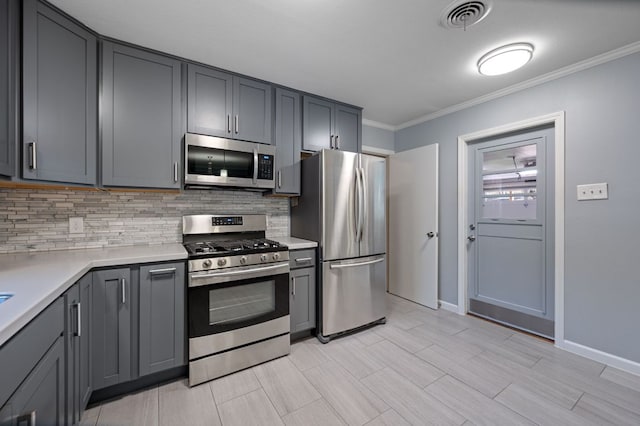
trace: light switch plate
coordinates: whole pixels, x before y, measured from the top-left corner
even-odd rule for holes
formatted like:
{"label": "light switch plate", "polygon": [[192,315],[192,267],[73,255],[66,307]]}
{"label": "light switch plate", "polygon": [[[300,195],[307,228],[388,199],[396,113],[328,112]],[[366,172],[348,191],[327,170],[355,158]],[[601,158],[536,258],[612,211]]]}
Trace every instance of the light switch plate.
{"label": "light switch plate", "polygon": [[69,232],[70,234],[79,233],[83,233],[84,231],[83,217],[70,217],[69,220]]}
{"label": "light switch plate", "polygon": [[608,199],[608,183],[597,183],[595,184],[589,184],[577,185],[577,200],[581,201],[590,200]]}

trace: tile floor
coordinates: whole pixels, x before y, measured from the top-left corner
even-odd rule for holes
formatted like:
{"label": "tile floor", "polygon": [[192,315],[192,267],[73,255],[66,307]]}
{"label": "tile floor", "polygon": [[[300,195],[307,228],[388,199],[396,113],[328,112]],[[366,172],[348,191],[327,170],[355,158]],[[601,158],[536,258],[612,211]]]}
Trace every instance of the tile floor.
{"label": "tile floor", "polygon": [[388,323],[323,344],[312,338],[294,343],[290,355],[193,388],[187,387],[186,380],[178,380],[87,409],[83,421],[83,425],[350,425],[497,424],[584,425],[597,424],[640,425],[640,377],[629,374],[554,348],[550,343],[473,317],[457,315],[443,310],[434,311],[393,296],[388,296]]}

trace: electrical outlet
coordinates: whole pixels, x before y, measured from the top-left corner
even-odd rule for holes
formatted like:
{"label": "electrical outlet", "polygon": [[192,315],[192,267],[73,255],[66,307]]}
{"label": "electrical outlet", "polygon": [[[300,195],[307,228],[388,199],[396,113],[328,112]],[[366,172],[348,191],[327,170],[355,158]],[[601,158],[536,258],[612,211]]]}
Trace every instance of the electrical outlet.
{"label": "electrical outlet", "polygon": [[608,183],[597,183],[595,184],[586,184],[577,186],[577,198],[579,201],[592,200],[604,199],[608,199]]}
{"label": "electrical outlet", "polygon": [[82,217],[70,217],[69,220],[69,233],[72,234],[82,233],[84,232],[84,228],[83,219]]}

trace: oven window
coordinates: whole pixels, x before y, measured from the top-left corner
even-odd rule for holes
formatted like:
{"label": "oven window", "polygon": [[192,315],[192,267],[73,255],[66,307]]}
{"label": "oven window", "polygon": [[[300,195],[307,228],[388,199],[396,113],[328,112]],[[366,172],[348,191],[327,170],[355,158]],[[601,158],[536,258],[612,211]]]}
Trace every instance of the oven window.
{"label": "oven window", "polygon": [[196,146],[188,146],[188,174],[244,178],[253,178],[253,167],[254,158],[252,153],[233,151]]}
{"label": "oven window", "polygon": [[229,324],[246,321],[269,313],[275,311],[276,307],[275,280],[271,280],[252,284],[241,285],[217,289],[213,289],[209,291],[209,326],[218,325]]}

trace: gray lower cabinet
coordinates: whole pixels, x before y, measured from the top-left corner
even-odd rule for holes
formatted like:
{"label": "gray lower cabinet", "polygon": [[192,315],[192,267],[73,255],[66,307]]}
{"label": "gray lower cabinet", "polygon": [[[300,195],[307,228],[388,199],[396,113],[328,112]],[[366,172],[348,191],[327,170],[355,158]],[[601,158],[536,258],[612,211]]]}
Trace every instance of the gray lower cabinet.
{"label": "gray lower cabinet", "polygon": [[182,126],[181,64],[178,60],[138,49],[104,41],[102,51],[102,95],[101,104],[102,126],[102,185],[109,186],[163,188],[180,188],[180,150],[183,131]]}
{"label": "gray lower cabinet", "polygon": [[290,317],[291,333],[299,332],[311,329],[316,327],[316,282],[315,249],[308,249],[304,250],[294,250],[290,252]]}
{"label": "gray lower cabinet", "polygon": [[7,0],[0,2],[0,175],[9,176],[15,176],[15,148],[16,126],[16,91],[17,86],[15,82],[16,68],[18,61],[17,56],[19,35],[17,31],[18,26],[19,4],[18,0]]}
{"label": "gray lower cabinet", "polygon": [[302,148],[307,151],[318,151],[322,149],[338,149],[353,152],[359,152],[361,148],[362,130],[362,114],[360,109],[355,108],[310,96],[303,96],[303,133]]}
{"label": "gray lower cabinet", "polygon": [[65,347],[66,369],[66,420],[68,424],[75,424],[79,423],[83,412],[86,407],[90,397],[92,389],[91,385],[90,320],[92,281],[92,274],[88,273],[65,293]]}
{"label": "gray lower cabinet", "polygon": [[131,378],[131,328],[133,308],[131,270],[127,268],[114,269],[95,271],[93,275],[91,313],[91,342],[92,384],[94,390],[127,381]]}
{"label": "gray lower cabinet", "polygon": [[23,178],[49,181],[88,184],[96,184],[97,118],[97,39],[95,35],[38,0],[24,0],[23,5],[23,136]]}
{"label": "gray lower cabinet", "polygon": [[217,70],[189,63],[187,82],[187,132],[270,144],[272,140],[272,85],[250,79],[237,76]]}
{"label": "gray lower cabinet", "polygon": [[140,376],[157,372],[185,364],[185,279],[184,262],[158,265],[144,265],[140,266],[139,339],[139,372]]}
{"label": "gray lower cabinet", "polygon": [[65,346],[63,333],[64,329],[64,307],[63,298],[59,298],[47,308],[0,348],[0,363],[3,367],[0,391],[0,425],[12,425],[35,424],[58,425],[65,424]]}
{"label": "gray lower cabinet", "polygon": [[302,134],[301,129],[301,98],[299,93],[277,88],[275,92],[276,101],[275,114],[276,176],[276,185],[274,192],[278,194],[300,195],[300,158]]}
{"label": "gray lower cabinet", "polygon": [[94,390],[121,383],[149,374],[184,365],[186,356],[185,322],[185,267],[183,262],[145,264],[128,268],[120,268],[95,271],[93,275],[91,317],[91,336],[92,356],[91,360],[92,386]]}

